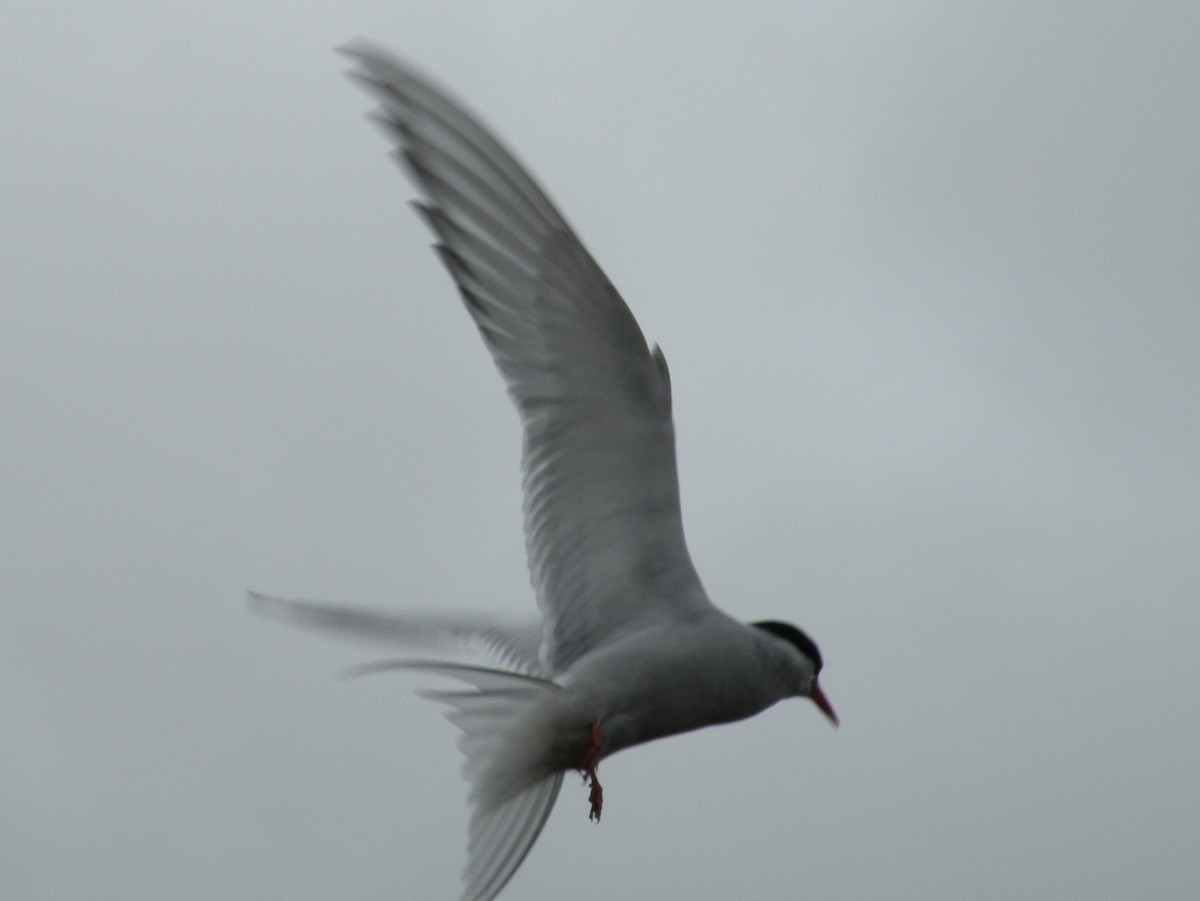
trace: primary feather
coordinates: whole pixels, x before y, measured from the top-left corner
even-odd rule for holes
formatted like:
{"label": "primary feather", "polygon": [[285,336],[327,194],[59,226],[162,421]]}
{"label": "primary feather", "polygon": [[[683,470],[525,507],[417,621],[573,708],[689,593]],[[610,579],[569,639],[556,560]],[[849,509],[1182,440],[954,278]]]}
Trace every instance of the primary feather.
{"label": "primary feather", "polygon": [[248,607],[254,612],[265,617],[303,627],[418,651],[431,651],[482,658],[525,675],[542,675],[543,669],[539,656],[543,631],[540,619],[507,620],[481,614],[410,613],[386,612],[306,600],[288,599],[247,591]]}
{"label": "primary feather", "polygon": [[[662,351],[650,349],[626,304],[545,194],[507,150],[459,104],[404,63],[369,45],[359,44],[344,50],[359,66],[352,72],[380,101],[377,117],[425,198],[419,208],[439,239],[437,248],[514,399],[524,428],[522,461],[527,559],[545,629],[542,659],[549,674],[563,672],[587,650],[636,621],[688,614],[708,606],[685,544],[681,518],[668,371]],[[673,598],[672,604],[646,607],[645,597]]]}

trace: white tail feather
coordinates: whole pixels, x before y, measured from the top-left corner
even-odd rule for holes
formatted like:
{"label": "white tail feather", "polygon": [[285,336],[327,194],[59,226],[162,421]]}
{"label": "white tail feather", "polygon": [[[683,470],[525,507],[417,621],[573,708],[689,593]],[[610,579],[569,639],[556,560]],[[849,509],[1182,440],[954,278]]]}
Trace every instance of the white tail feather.
{"label": "white tail feather", "polygon": [[538,837],[556,801],[563,779],[563,771],[553,771],[547,760],[553,735],[549,728],[552,696],[562,690],[556,684],[531,676],[488,668],[431,661],[388,661],[355,668],[356,674],[395,669],[423,669],[467,683],[473,690],[424,690],[419,695],[449,705],[446,718],[463,732],[456,743],[465,756],[462,772],[470,787],[468,797],[471,806],[467,863],[464,869],[462,901],[486,901],[495,897],[513,876]]}

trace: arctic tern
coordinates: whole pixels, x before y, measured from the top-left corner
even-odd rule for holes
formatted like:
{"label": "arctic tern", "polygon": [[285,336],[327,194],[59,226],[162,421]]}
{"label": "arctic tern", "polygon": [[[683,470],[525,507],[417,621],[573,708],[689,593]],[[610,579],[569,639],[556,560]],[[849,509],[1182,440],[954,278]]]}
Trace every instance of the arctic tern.
{"label": "arctic tern", "polygon": [[711,604],[687,551],[681,520],[668,368],[662,351],[649,348],[628,307],[558,211],[524,168],[470,112],[414,68],[378,47],[358,42],[342,50],[356,63],[350,74],[378,100],[377,118],[423,198],[414,205],[436,236],[438,252],[507,385],[523,426],[522,462],[527,559],[540,616],[514,625],[482,615],[384,613],[250,593],[251,610],[305,626],[388,641],[402,646],[476,655],[491,666],[417,659],[370,664],[360,670],[415,669],[458,680],[466,689],[421,692],[449,706],[447,716],[459,729],[471,811],[462,901],[493,899],[510,880],[540,834],[568,771],[579,771],[589,786],[590,819],[599,821],[604,801],[597,765],[613,753],[647,741],[752,716],[788,697],[808,697],[835,726],[838,719],[818,684],[823,659],[815,643],[797,627],[776,621],[741,624]]}

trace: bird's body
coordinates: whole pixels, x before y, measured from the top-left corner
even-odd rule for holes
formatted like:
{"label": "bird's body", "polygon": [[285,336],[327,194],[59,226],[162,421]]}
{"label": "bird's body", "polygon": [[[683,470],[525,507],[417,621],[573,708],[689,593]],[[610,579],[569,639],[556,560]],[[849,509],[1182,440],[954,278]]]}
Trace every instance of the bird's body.
{"label": "bird's body", "polygon": [[836,717],[817,684],[822,659],[816,645],[799,629],[779,622],[739,623],[714,606],[707,597],[685,546],[680,508],[668,368],[662,352],[648,346],[629,309],[547,197],[502,145],[461,106],[406,65],[374,47],[358,46],[346,52],[359,64],[353,74],[380,100],[379,120],[425,197],[417,207],[439,238],[437,248],[505,381],[522,419],[526,549],[541,618],[518,623],[471,615],[381,613],[251,594],[251,608],[270,617],[418,648],[474,653],[496,665],[488,667],[426,660],[390,661],[361,669],[422,669],[466,683],[467,688],[422,693],[449,706],[448,718],[459,727],[472,811],[463,899],[493,899],[515,872],[545,823],[567,770],[582,771],[591,783],[591,816],[598,820],[603,801],[596,769],[603,757],[647,741],[749,717],[787,697],[810,697],[836,725]]}
{"label": "bird's body", "polygon": [[[686,622],[659,626],[634,633],[584,656],[559,680],[569,705],[588,721],[598,718],[603,756],[655,739],[746,718],[796,693],[795,687],[803,677],[787,650],[777,653],[774,641],[715,609]],[[736,656],[747,663],[735,671],[714,664],[716,654]],[[655,718],[645,717],[645,710],[657,710]]]}

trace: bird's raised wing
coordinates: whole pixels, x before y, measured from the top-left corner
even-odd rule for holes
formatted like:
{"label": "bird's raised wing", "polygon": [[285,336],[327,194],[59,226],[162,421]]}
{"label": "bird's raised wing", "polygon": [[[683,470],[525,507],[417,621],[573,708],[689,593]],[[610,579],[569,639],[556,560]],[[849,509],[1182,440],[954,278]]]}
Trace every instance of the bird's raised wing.
{"label": "bird's raised wing", "polygon": [[709,606],[686,549],[681,521],[668,370],[661,351],[651,352],[633,316],[613,286],[533,179],[474,117],[424,77],[380,49],[360,44],[344,50],[359,66],[352,72],[380,101],[379,119],[424,197],[417,207],[440,240],[436,247],[507,384],[522,419],[525,523],[529,569],[546,625],[543,659],[549,673],[560,672],[588,650],[647,620],[681,616]]}

